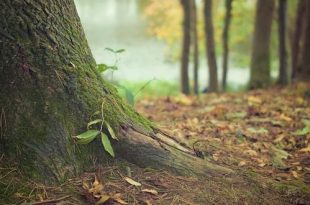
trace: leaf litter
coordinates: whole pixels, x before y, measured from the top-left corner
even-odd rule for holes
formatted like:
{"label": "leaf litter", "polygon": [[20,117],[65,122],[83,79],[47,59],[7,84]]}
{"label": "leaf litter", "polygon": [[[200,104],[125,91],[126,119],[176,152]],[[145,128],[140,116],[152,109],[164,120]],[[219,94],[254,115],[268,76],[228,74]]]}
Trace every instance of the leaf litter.
{"label": "leaf litter", "polygon": [[[26,181],[24,187],[32,187],[31,192],[23,192],[19,190],[11,190],[14,179],[20,177],[19,172],[12,172],[13,168],[0,168],[0,176],[7,192],[11,191],[12,197],[22,204],[27,202],[40,203],[52,199],[59,204],[144,204],[148,205],[159,204],[309,204],[310,198],[310,135],[309,131],[310,113],[310,98],[304,93],[310,88],[309,84],[301,85],[295,85],[284,89],[274,88],[267,90],[258,90],[245,93],[206,94],[195,97],[182,95],[175,97],[145,98],[136,103],[137,110],[145,116],[156,122],[161,128],[195,150],[199,150],[207,160],[217,163],[235,170],[237,175],[226,177],[209,177],[201,178],[177,176],[162,170],[142,169],[123,161],[116,160],[112,163],[97,167],[96,173],[84,173],[78,178],[68,180],[60,186],[49,187],[33,182]],[[130,166],[130,174],[127,172]]]}

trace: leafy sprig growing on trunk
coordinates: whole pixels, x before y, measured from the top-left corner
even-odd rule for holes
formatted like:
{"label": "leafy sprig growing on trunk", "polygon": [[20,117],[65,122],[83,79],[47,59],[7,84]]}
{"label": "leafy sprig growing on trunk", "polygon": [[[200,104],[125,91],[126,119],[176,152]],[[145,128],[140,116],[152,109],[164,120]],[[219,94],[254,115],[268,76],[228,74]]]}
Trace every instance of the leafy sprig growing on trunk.
{"label": "leafy sprig growing on trunk", "polygon": [[[100,118],[95,119],[91,121],[87,124],[87,131],[76,136],[73,136],[73,139],[79,144],[87,144],[93,141],[96,137],[100,136],[103,147],[105,151],[109,153],[112,157],[115,157],[115,155],[109,136],[114,140],[118,140],[114,131],[110,124],[106,121],[104,117],[103,108],[104,102],[102,102],[101,107],[101,112],[99,111],[95,112],[92,116],[96,116],[100,114]],[[107,133],[103,132],[106,131]],[[94,128],[98,127],[97,128],[97,129]]]}

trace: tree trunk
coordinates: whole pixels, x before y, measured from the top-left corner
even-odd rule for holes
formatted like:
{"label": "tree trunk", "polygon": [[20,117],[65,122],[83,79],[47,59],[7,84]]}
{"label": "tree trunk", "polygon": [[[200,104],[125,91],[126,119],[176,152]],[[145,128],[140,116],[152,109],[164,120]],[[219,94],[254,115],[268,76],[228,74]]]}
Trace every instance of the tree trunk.
{"label": "tree trunk", "polygon": [[113,141],[117,156],[124,158],[141,166],[162,167],[181,173],[194,174],[204,174],[217,172],[228,173],[225,168],[210,164],[206,161],[197,157],[195,153],[189,148],[181,145],[174,139],[161,133],[149,122],[137,113],[118,96],[114,87],[102,79],[96,70],[96,65],[89,48],[79,19],[74,4],[73,0],[61,0],[39,1],[31,0],[21,1],[2,0],[0,4],[1,9],[0,28],[0,131],[0,154],[10,166],[17,166],[25,175],[49,182],[61,181],[84,170],[96,161],[104,161],[109,158],[103,151],[100,142],[96,140],[89,145],[76,145],[72,140],[72,136],[85,131],[86,124],[94,112],[102,108],[105,119],[117,133],[120,141]]}
{"label": "tree trunk", "polygon": [[305,33],[303,36],[304,38],[303,43],[304,41],[304,46],[301,55],[302,55],[301,64],[300,70],[297,71],[296,76],[297,81],[301,81],[308,82],[310,81],[310,19],[310,1],[306,1],[305,4],[306,11],[305,20]]}
{"label": "tree trunk", "polygon": [[183,23],[183,40],[182,47],[181,66],[181,92],[185,94],[190,94],[189,83],[188,69],[189,59],[190,48],[191,38],[190,39],[191,16],[190,12],[191,8],[190,5],[192,4],[189,2],[193,0],[181,0],[181,4],[183,9],[184,16]]}
{"label": "tree trunk", "polygon": [[304,23],[305,19],[305,4],[306,0],[299,0],[297,9],[296,14],[295,28],[293,37],[292,50],[292,79],[295,79],[298,68],[299,66],[300,68],[300,55],[301,39],[303,28]]}
{"label": "tree trunk", "polygon": [[198,76],[199,62],[199,46],[198,41],[197,22],[197,15],[196,2],[197,1],[193,0],[190,2],[192,3],[191,7],[192,13],[191,11],[192,17],[192,33],[193,51],[193,68],[194,86],[194,92],[196,95],[199,94],[199,80]]}
{"label": "tree trunk", "polygon": [[223,69],[222,84],[222,88],[225,92],[226,88],[226,85],[228,68],[229,50],[228,46],[229,34],[229,28],[231,20],[232,1],[233,0],[225,0],[225,3],[226,11],[224,24],[223,35]]}
{"label": "tree trunk", "polygon": [[278,83],[281,85],[287,85],[288,83],[288,77],[287,58],[286,38],[286,22],[287,16],[286,18],[287,12],[287,0],[279,0],[278,16],[279,20],[278,19],[279,24],[278,24],[279,44],[279,72]]}
{"label": "tree trunk", "polygon": [[207,56],[209,71],[209,91],[212,92],[218,92],[218,76],[217,72],[216,55],[215,51],[214,34],[213,24],[212,11],[212,0],[205,0],[204,3],[204,16],[205,26],[206,44]]}
{"label": "tree trunk", "polygon": [[249,87],[252,89],[266,87],[270,84],[270,52],[269,50],[271,34],[272,18],[275,5],[275,0],[258,0],[257,3],[255,22],[255,27],[253,41],[252,53],[251,66],[250,79],[250,83]]}

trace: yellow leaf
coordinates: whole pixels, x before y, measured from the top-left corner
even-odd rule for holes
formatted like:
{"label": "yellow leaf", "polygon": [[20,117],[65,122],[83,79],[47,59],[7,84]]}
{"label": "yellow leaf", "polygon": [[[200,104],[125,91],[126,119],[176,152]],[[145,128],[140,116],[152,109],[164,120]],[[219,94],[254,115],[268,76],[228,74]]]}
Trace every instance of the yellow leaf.
{"label": "yellow leaf", "polygon": [[299,177],[297,172],[296,171],[292,171],[292,176],[293,174],[294,178],[298,179]]}
{"label": "yellow leaf", "polygon": [[158,195],[158,192],[156,190],[152,189],[143,189],[142,192],[144,192],[149,193],[154,195]]}
{"label": "yellow leaf", "polygon": [[283,114],[282,114],[278,117],[281,119],[288,122],[292,121],[292,118],[289,117]]}
{"label": "yellow leaf", "polygon": [[111,198],[114,200],[114,201],[119,203],[120,204],[128,204],[128,203],[121,199],[121,194],[119,193],[114,194]]}
{"label": "yellow leaf", "polygon": [[82,184],[83,189],[88,190],[90,189],[88,188],[90,188],[88,183],[85,181],[83,181]]}
{"label": "yellow leaf", "polygon": [[253,104],[255,105],[256,104],[260,105],[258,104],[262,104],[262,100],[260,98],[253,96],[249,96],[247,100],[248,100],[248,104],[250,105],[254,105]]}
{"label": "yellow leaf", "polygon": [[126,181],[130,184],[136,186],[141,186],[141,183],[137,182],[132,179],[128,177],[124,177],[125,181]]}
{"label": "yellow leaf", "polygon": [[299,152],[305,152],[308,153],[306,152],[310,153],[310,145],[307,146],[307,147],[299,150]]}
{"label": "yellow leaf", "polygon": [[147,205],[154,205],[148,200],[146,200],[145,203]]}
{"label": "yellow leaf", "polygon": [[239,166],[243,166],[247,163],[244,161],[240,161],[238,165]]}
{"label": "yellow leaf", "polygon": [[107,195],[101,195],[101,196],[100,200],[96,202],[96,205],[104,204],[104,203],[108,201],[111,197]]}

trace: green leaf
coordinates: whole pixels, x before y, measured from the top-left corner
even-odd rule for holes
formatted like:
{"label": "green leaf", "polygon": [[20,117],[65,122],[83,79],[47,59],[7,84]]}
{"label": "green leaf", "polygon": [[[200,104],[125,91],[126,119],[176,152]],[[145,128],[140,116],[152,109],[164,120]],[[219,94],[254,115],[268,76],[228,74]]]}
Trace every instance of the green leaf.
{"label": "green leaf", "polygon": [[307,126],[302,129],[300,129],[294,132],[293,134],[296,135],[300,136],[305,135],[307,135],[310,131],[310,127]]}
{"label": "green leaf", "polygon": [[125,49],[120,49],[115,51],[117,52],[115,53],[121,53],[125,51]]}
{"label": "green leaf", "polygon": [[115,155],[109,139],[107,135],[102,132],[101,133],[101,141],[103,146],[105,150],[106,151],[113,157],[115,157]]}
{"label": "green leaf", "polygon": [[256,128],[251,127],[247,128],[247,132],[248,131],[252,133],[259,134],[268,134],[268,130],[262,127]]}
{"label": "green leaf", "polygon": [[107,50],[113,53],[116,53],[116,51],[111,48],[105,48],[105,50]]}
{"label": "green leaf", "polygon": [[107,128],[111,136],[111,138],[118,140],[118,138],[117,138],[115,133],[113,129],[108,122],[105,122]]}
{"label": "green leaf", "polygon": [[89,130],[79,135],[75,136],[72,137],[77,140],[77,143],[82,144],[87,144],[94,140],[96,137],[100,132],[97,130]]}
{"label": "green leaf", "polygon": [[100,73],[104,72],[109,69],[109,68],[110,67],[105,64],[97,64],[97,69]]}
{"label": "green leaf", "polygon": [[102,122],[102,119],[97,119],[95,120],[94,120],[90,122],[87,124],[87,128],[88,128],[92,125]]}
{"label": "green leaf", "polygon": [[125,91],[125,96],[126,100],[129,104],[133,106],[134,104],[135,98],[133,92],[129,90],[129,89],[124,86],[120,84],[116,84],[117,86]]}
{"label": "green leaf", "polygon": [[107,69],[116,70],[118,70],[118,67],[114,65],[115,66],[107,66]]}

